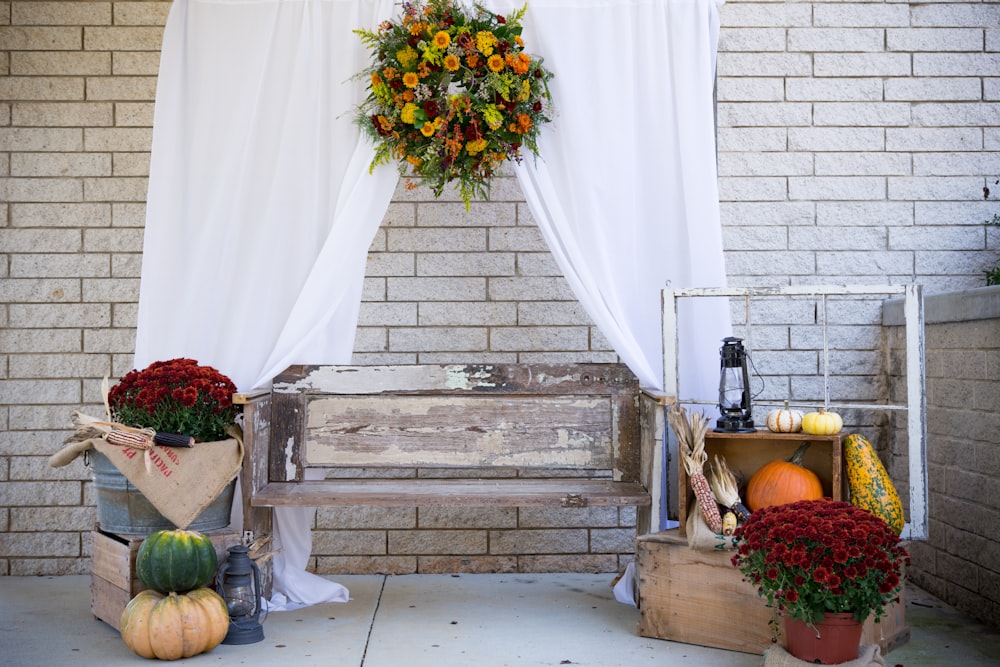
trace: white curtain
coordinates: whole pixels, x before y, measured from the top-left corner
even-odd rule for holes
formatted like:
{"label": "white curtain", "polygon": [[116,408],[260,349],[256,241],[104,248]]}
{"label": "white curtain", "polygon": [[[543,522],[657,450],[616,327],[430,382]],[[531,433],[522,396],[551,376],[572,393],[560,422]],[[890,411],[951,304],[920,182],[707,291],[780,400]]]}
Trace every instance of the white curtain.
{"label": "white curtain", "polygon": [[[648,388],[663,389],[660,290],[666,286],[725,286],[717,185],[713,91],[718,20],[715,0],[530,0],[524,23],[527,48],[540,54],[555,75],[551,83],[557,117],[542,131],[539,160],[525,159],[517,173],[534,218],[578,299],[620,356]],[[683,303],[680,318],[682,396],[705,399],[717,395],[719,346],[730,331],[729,307],[724,302]],[[488,5],[504,13],[521,5],[520,0],[494,0]]]}
{"label": "white curtain", "polygon": [[[137,368],[159,359],[185,355],[216,366],[245,390],[266,384],[290,363],[349,363],[368,248],[388,204],[398,176],[392,167],[366,171],[373,152],[352,124],[351,109],[364,98],[364,82],[350,81],[369,58],[352,29],[375,26],[394,11],[394,0],[175,0],[165,31],[156,106],[135,361]],[[664,284],[710,286],[724,283],[716,185],[711,93],[717,25],[714,0],[531,0],[525,23],[529,52],[541,54],[556,75],[552,88],[558,112],[540,140],[543,157],[537,164],[528,159],[518,173],[532,211],[577,296],[620,355],[648,387],[662,387],[658,292]],[[276,512],[276,529],[286,550],[275,559],[275,588],[291,606],[343,599],[347,592],[304,571],[311,548],[312,509]],[[682,377],[717,378],[717,344],[728,324],[728,311],[686,319],[699,333],[682,339]],[[493,0],[488,5],[505,14],[524,0]]]}
{"label": "white curtain", "polygon": [[[156,360],[184,356],[214,366],[230,376],[241,390],[262,386],[291,363],[350,363],[368,249],[388,205],[399,175],[390,167],[367,174],[373,150],[354,127],[352,110],[363,97],[365,82],[350,79],[366,65],[368,56],[352,30],[359,27],[374,28],[393,11],[393,0],[175,0],[165,29],[155,111],[135,360],[138,369]],[[326,601],[347,601],[347,589],[305,571],[311,551],[312,508],[280,508],[275,511],[275,537],[282,551],[274,557],[273,610]]]}

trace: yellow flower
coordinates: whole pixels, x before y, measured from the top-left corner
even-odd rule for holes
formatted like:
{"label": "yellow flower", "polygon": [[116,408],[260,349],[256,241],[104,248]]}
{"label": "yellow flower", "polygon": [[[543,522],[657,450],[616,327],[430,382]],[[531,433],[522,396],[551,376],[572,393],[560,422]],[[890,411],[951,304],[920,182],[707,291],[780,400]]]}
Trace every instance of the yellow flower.
{"label": "yellow flower", "polygon": [[503,69],[505,65],[504,60],[500,55],[495,54],[488,57],[487,65],[490,70],[494,72],[499,72]]}
{"label": "yellow flower", "polygon": [[405,86],[409,88],[413,88],[417,86],[419,82],[419,76],[414,72],[405,72],[402,79]]}
{"label": "yellow flower", "polygon": [[434,135],[435,131],[435,124],[432,122],[427,122],[420,128],[421,134],[425,137],[430,137]]}
{"label": "yellow flower", "polygon": [[397,59],[404,69],[410,69],[415,61],[419,58],[419,53],[411,47],[407,45],[406,47],[396,52],[396,57]]}
{"label": "yellow flower", "polygon": [[434,45],[439,49],[446,49],[449,45],[451,41],[450,35],[444,31],[440,31],[435,34],[434,39]]}
{"label": "yellow flower", "polygon": [[485,149],[487,145],[487,141],[481,138],[480,139],[473,141],[467,143],[465,147],[467,152],[471,155],[475,155],[481,152]]}
{"label": "yellow flower", "polygon": [[490,56],[493,52],[493,48],[497,43],[498,41],[496,37],[492,32],[486,31],[479,31],[476,35],[476,40],[477,48],[483,55]]}
{"label": "yellow flower", "polygon": [[418,167],[423,163],[423,160],[418,157],[410,155],[407,155],[406,160],[411,164]]}
{"label": "yellow flower", "polygon": [[415,113],[419,108],[416,104],[408,103],[403,106],[401,111],[400,118],[404,123],[413,124],[415,119]]}
{"label": "yellow flower", "polygon": [[490,104],[483,109],[483,117],[491,130],[497,130],[503,123],[503,118],[502,114],[496,105]]}
{"label": "yellow flower", "polygon": [[457,71],[460,67],[460,62],[459,58],[451,54],[447,54],[444,59],[444,67],[449,71]]}

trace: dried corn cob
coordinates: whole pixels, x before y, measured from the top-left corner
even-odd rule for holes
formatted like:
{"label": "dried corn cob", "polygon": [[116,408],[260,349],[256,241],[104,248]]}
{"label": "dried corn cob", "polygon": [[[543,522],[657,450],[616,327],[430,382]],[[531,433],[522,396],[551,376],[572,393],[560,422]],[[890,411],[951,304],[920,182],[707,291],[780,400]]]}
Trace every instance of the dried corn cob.
{"label": "dried corn cob", "polygon": [[737,519],[736,515],[733,511],[729,510],[723,514],[722,521],[722,528],[721,535],[730,536],[735,532],[737,525]]}
{"label": "dried corn cob", "polygon": [[693,491],[709,528],[716,534],[721,534],[723,526],[717,503],[703,469],[707,456],[704,450],[705,445],[704,438],[709,422],[700,413],[692,415],[689,422],[684,416],[685,412],[683,408],[679,408],[680,415],[689,429],[689,449],[680,453]]}
{"label": "dried corn cob", "polygon": [[715,497],[719,504],[734,512],[739,521],[746,521],[750,516],[750,511],[741,501],[738,490],[738,483],[735,475],[729,468],[724,458],[715,454],[715,464],[709,468],[709,482]]}

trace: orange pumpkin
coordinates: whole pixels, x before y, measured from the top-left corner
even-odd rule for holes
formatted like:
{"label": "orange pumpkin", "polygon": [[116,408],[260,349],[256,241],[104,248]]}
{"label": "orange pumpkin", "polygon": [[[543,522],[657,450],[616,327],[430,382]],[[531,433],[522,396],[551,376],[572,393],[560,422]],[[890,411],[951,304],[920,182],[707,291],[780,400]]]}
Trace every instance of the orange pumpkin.
{"label": "orange pumpkin", "polygon": [[795,451],[789,459],[771,461],[760,467],[751,477],[748,483],[746,494],[746,503],[753,512],[769,506],[785,504],[802,500],[814,500],[823,497],[822,483],[814,472],[802,466],[803,456],[810,443],[806,441]]}
{"label": "orange pumpkin", "polygon": [[229,625],[228,611],[225,602],[216,592],[208,588],[199,588],[183,594],[172,592],[166,595],[153,590],[142,591],[129,602],[122,614],[120,624],[121,636],[128,647],[140,657],[173,660],[190,657],[213,649],[225,638]]}

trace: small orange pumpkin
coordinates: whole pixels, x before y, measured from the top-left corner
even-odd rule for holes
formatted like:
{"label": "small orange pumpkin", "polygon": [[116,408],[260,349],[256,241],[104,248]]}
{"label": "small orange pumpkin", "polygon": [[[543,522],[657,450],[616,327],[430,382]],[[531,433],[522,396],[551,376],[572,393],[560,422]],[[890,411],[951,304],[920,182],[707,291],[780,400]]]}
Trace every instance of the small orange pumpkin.
{"label": "small orange pumpkin", "polygon": [[208,588],[198,588],[183,594],[173,592],[165,595],[154,590],[143,590],[129,602],[123,611],[120,622],[121,636],[127,646],[140,657],[173,660],[190,657],[214,649],[225,637],[229,627],[229,618],[226,604],[216,592]]}
{"label": "small orange pumpkin", "polygon": [[812,500],[824,497],[821,481],[814,472],[802,466],[803,455],[811,443],[805,442],[786,460],[774,460],[763,465],[752,475],[748,483],[746,494],[746,503],[753,512],[769,506],[785,504],[802,500]]}

